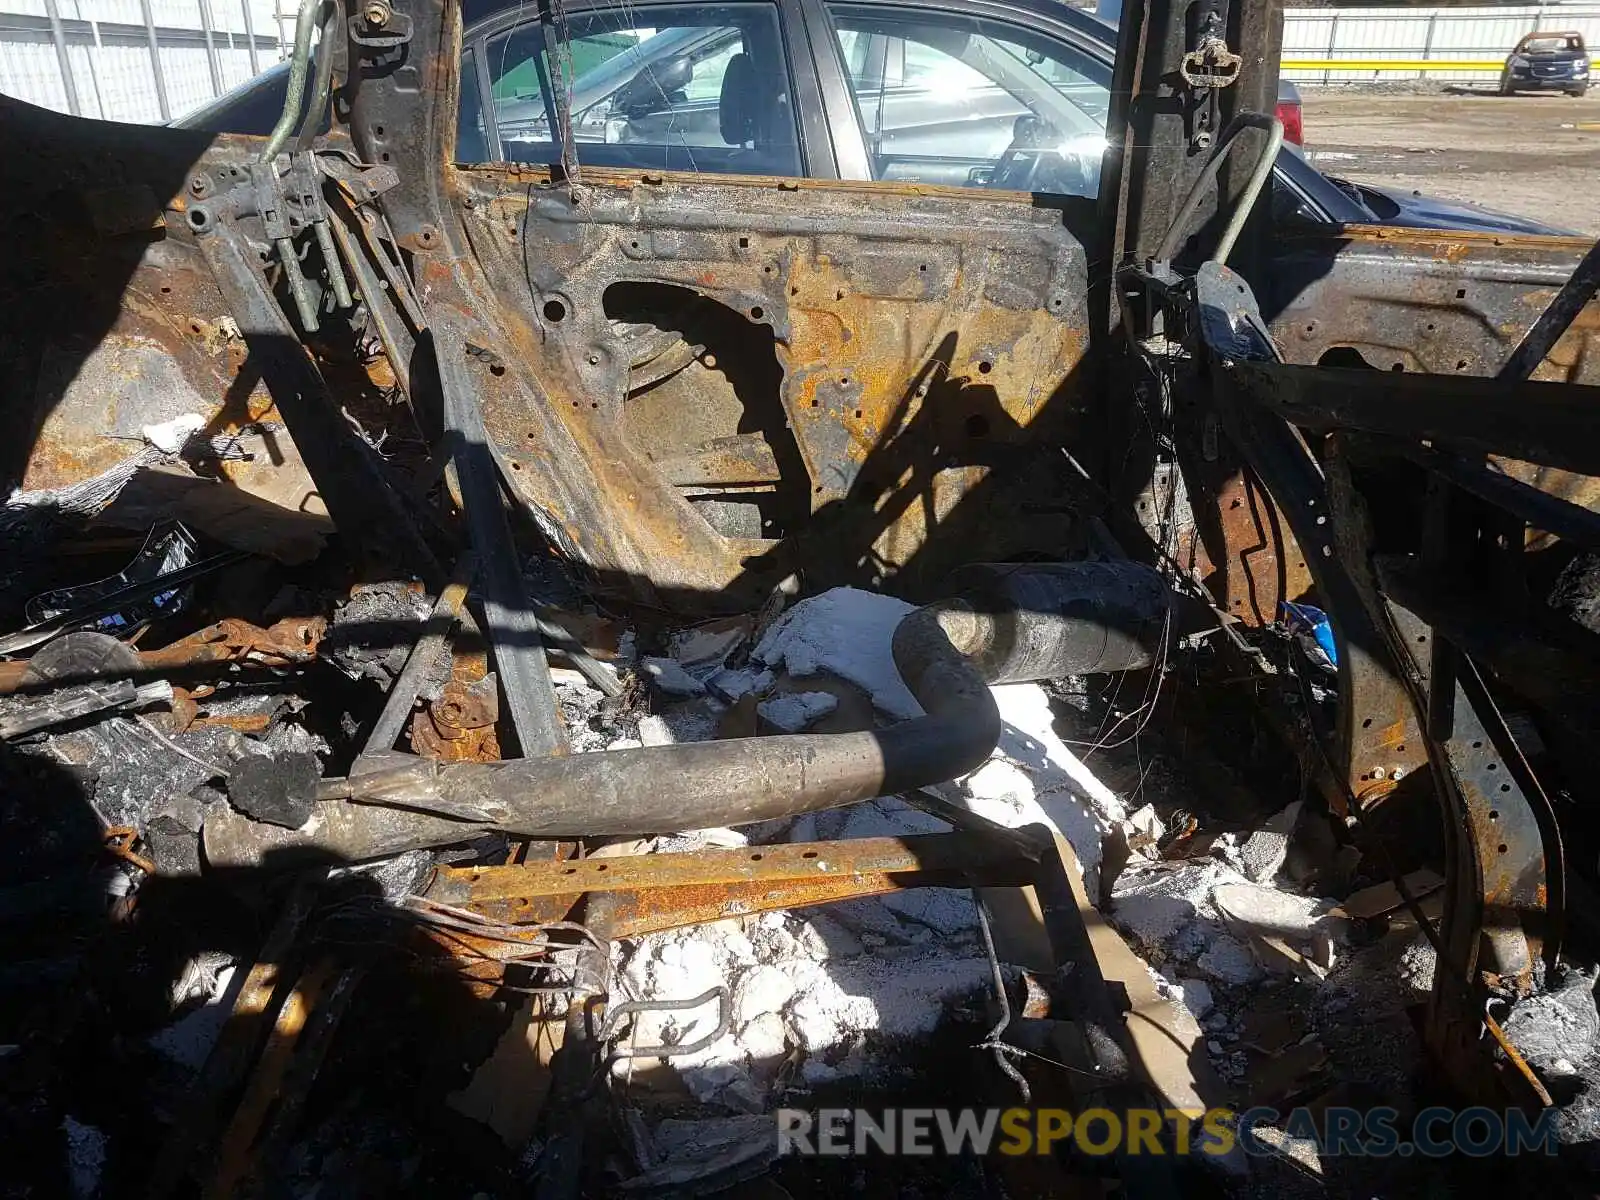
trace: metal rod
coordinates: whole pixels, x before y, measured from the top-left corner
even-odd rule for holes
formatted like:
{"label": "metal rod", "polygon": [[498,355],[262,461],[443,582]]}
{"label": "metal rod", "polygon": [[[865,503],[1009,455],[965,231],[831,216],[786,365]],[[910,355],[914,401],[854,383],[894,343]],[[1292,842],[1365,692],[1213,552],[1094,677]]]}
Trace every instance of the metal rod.
{"label": "metal rod", "polygon": [[342,310],[350,309],[354,303],[329,224],[330,219],[312,222],[315,237],[323,258],[330,284],[333,291],[337,307]]}
{"label": "metal rod", "polygon": [[96,65],[100,58],[99,52],[104,48],[98,21],[90,20],[88,23],[95,50],[89,56],[89,75],[94,94],[96,116],[105,119],[106,109],[99,83]]}
{"label": "metal rod", "polygon": [[[312,34],[316,26],[320,0],[302,0],[296,22],[295,40],[291,57],[283,110],[262,151],[259,161],[271,163],[283,148],[294,131],[304,97],[310,54]],[[141,0],[147,11],[151,0]]]}
{"label": "metal rod", "polygon": [[240,0],[252,76],[258,75],[261,70],[259,55],[253,23],[253,16],[251,10],[251,0]]}
{"label": "metal rod", "polygon": [[1520,382],[1527,381],[1567,330],[1577,315],[1600,290],[1600,241],[1586,253],[1572,274],[1508,358],[1496,377],[1501,381]]}
{"label": "metal rod", "polygon": [[206,49],[213,96],[220,96],[225,91],[215,42],[212,17],[208,0],[196,0]]}
{"label": "metal rod", "polygon": [[312,333],[319,331],[319,321],[316,307],[312,300],[292,238],[276,238],[274,244],[284,271],[285,277],[304,332]]}
{"label": "metal rod", "polygon": [[72,115],[79,116],[82,112],[57,0],[45,0],[46,9],[63,85],[69,110]]}
{"label": "metal rod", "polygon": [[140,0],[141,17],[145,28],[153,75],[155,92],[160,116],[163,123],[172,117],[160,55],[158,37],[152,9],[151,0]]}
{"label": "metal rod", "polygon": [[321,26],[319,39],[315,48],[315,70],[310,98],[296,134],[295,149],[307,150],[318,133],[322,117],[327,110],[331,85],[334,38],[340,26],[341,10],[337,0],[330,0],[326,17]]}
{"label": "metal rod", "polygon": [[441,591],[422,633],[404,667],[392,686],[384,707],[363,748],[362,757],[390,751],[398,739],[427,675],[445,648],[448,637],[460,614],[477,567],[476,558],[470,550],[463,553],[457,563],[450,583]]}
{"label": "metal rod", "polygon": [[1183,236],[1202,201],[1205,187],[1215,178],[1230,148],[1244,128],[1253,127],[1267,131],[1267,141],[1211,258],[1224,266],[1275,164],[1283,139],[1283,125],[1276,118],[1254,113],[1241,113],[1230,122],[1172,222],[1155,256],[1158,261],[1170,261],[1181,247]]}

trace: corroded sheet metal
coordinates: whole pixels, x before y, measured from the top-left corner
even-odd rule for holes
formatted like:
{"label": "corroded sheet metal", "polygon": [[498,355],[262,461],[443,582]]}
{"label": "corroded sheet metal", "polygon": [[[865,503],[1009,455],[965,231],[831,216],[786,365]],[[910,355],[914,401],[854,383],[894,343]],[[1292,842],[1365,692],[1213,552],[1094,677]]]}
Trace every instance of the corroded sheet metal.
{"label": "corroded sheet metal", "polygon": [[[695,604],[742,608],[797,570],[811,579],[873,581],[907,573],[930,581],[957,561],[1060,548],[1069,521],[1028,469],[1060,443],[1078,405],[1088,335],[1086,251],[1057,212],[1002,198],[962,200],[963,225],[952,230],[949,198],[839,184],[587,178],[579,206],[512,168],[483,168],[461,173],[463,215],[475,262],[456,265],[459,280],[486,300],[462,317],[491,442],[519,498],[596,572]],[[704,383],[676,404],[653,403],[631,378],[639,314],[627,305],[641,295],[651,296],[659,332],[694,317],[735,329],[729,348],[685,357],[684,376]],[[775,501],[748,526],[717,527],[673,479],[710,459],[727,479],[742,473],[770,483],[769,461],[780,468]],[[779,405],[738,386],[740,377],[772,380]],[[958,550],[944,524],[958,509],[966,530]]]}
{"label": "corroded sheet metal", "polygon": [[142,449],[141,429],[191,412],[205,418],[207,434],[224,434],[261,420],[277,427],[252,459],[216,463],[215,478],[198,478],[176,467],[128,518],[131,525],[145,521],[152,505],[225,539],[254,523],[277,531],[243,539],[253,551],[295,542],[286,558],[310,557],[327,527],[326,515],[290,437],[284,432],[212,276],[183,220],[192,179],[203,164],[240,163],[252,155],[249,141],[178,130],[76,120],[7,100],[0,103],[0,135],[9,150],[1,169],[0,212],[16,235],[0,271],[0,392],[7,396],[6,437],[0,444],[0,481],[6,488],[55,489],[94,478]]}
{"label": "corroded sheet metal", "polygon": [[[1318,364],[1333,351],[1327,365],[1351,366],[1350,350],[1375,369],[1491,377],[1549,303],[1591,245],[1586,239],[1472,234],[1424,230],[1353,228],[1334,236],[1284,237],[1276,243],[1271,277],[1258,289],[1277,342],[1289,363]],[[1600,303],[1589,303],[1532,378],[1600,384]]]}

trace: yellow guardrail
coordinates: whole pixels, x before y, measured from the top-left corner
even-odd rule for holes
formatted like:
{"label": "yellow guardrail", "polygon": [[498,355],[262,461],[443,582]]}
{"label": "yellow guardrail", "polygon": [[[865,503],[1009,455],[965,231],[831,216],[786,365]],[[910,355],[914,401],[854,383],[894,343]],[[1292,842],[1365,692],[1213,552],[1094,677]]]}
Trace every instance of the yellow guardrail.
{"label": "yellow guardrail", "polygon": [[1500,72],[1504,67],[1504,60],[1431,60],[1347,58],[1339,59],[1283,59],[1280,65],[1281,69],[1294,70],[1419,71],[1428,72],[1454,72],[1469,71]]}

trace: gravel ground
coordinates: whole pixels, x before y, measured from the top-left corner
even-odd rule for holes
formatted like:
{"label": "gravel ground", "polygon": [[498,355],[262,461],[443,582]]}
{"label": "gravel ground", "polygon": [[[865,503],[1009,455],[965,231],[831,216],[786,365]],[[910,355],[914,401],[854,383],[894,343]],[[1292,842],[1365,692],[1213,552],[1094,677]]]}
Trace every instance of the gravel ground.
{"label": "gravel ground", "polygon": [[1553,93],[1504,97],[1464,88],[1423,93],[1374,92],[1302,86],[1307,145],[1322,172],[1359,182],[1420,191],[1443,198],[1469,202],[1541,220],[1558,227],[1600,237],[1600,89],[1580,100]]}

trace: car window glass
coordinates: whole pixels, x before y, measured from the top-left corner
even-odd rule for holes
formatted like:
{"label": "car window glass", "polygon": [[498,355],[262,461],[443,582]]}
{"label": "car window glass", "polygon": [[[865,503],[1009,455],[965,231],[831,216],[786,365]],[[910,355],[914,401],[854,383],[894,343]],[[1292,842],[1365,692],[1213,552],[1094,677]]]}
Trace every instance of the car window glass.
{"label": "car window glass", "polygon": [[1077,48],[1004,24],[958,14],[839,5],[832,8],[842,54],[876,179],[1095,196],[1098,191],[1109,97],[1109,68]]}
{"label": "car window glass", "polygon": [[776,6],[764,2],[713,6],[611,7],[569,16],[566,48],[552,65],[546,26],[536,19],[487,39],[484,50],[490,108],[481,158],[473,155],[466,135],[467,107],[463,101],[460,162],[500,160],[551,163],[560,161],[554,98],[558,86],[568,92],[572,131],[580,164],[614,168],[786,175],[801,175],[797,132]]}

